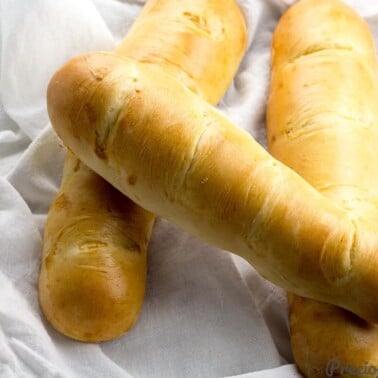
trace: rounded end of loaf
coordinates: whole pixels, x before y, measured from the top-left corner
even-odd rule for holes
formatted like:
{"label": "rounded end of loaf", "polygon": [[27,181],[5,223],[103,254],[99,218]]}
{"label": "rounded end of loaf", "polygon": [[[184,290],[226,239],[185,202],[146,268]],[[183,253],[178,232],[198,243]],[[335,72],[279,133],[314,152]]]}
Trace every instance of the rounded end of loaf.
{"label": "rounded end of loaf", "polygon": [[[272,58],[273,66],[277,67],[286,63],[291,62],[304,56],[327,50],[335,50],[350,51],[362,56],[370,64],[375,65],[375,57],[371,55],[371,51],[374,50],[374,42],[367,24],[353,9],[340,0],[301,0],[292,5],[289,9],[281,18],[274,32],[272,43]],[[321,30],[319,29],[318,25],[322,25]]]}
{"label": "rounded end of loaf", "polygon": [[289,294],[291,341],[294,358],[299,369],[305,376],[311,378],[329,376],[349,376],[346,371],[342,371],[343,366],[361,367],[360,374],[352,374],[351,376],[364,377],[363,368],[367,369],[371,366],[378,366],[377,348],[378,344],[378,327],[341,308]]}
{"label": "rounded end of loaf", "polygon": [[147,247],[153,224],[154,216],[137,206],[78,160],[69,150],[65,162],[61,188],[50,208],[45,226],[43,258],[41,267],[39,283],[39,297],[42,310],[46,317],[55,329],[67,336],[84,342],[97,342],[113,339],[121,335],[131,328],[138,318],[144,298],[146,282]]}
{"label": "rounded end of loaf", "polygon": [[[66,63],[54,74],[49,83],[47,91],[47,109],[52,125],[60,138],[65,142],[69,140],[74,145],[78,140],[90,138],[91,132],[97,124],[105,121],[114,122],[119,109],[114,107],[122,100],[122,93],[119,99],[114,87],[114,82],[120,79],[116,71],[123,59],[110,52],[96,52],[82,55],[73,58]],[[102,139],[107,131],[107,125],[103,125],[103,129],[97,131],[97,139],[89,141],[98,144],[98,154],[101,155],[101,147]],[[90,106],[85,100],[91,98]],[[106,80],[112,72],[112,79]]]}
{"label": "rounded end of loaf", "polygon": [[[58,256],[51,255],[44,259],[39,280],[39,295],[41,307],[45,316],[55,329],[68,337],[85,342],[99,342],[117,338],[129,330],[137,320],[142,307],[145,290],[146,273],[144,260],[138,265],[125,261],[121,262],[125,252],[121,247],[117,250],[101,245],[93,245],[88,248],[87,256],[81,252],[76,258],[66,258],[65,254]],[[67,251],[68,255],[76,251]]]}
{"label": "rounded end of loaf", "polygon": [[116,50],[117,54],[130,57],[142,62],[156,65],[168,72],[193,91],[212,104],[216,104],[226,91],[238,68],[247,46],[247,29],[245,20],[242,12],[236,1],[232,0],[215,1],[211,0],[192,0],[186,2],[154,1],[147,2],[140,15]]}

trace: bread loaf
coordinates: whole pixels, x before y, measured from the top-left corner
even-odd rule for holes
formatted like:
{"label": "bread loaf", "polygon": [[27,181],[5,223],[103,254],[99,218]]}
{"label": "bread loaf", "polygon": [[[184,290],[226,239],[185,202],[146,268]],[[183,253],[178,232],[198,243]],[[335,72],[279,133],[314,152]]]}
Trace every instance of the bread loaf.
{"label": "bread loaf", "polygon": [[[338,0],[303,0],[292,6],[282,18],[274,33],[272,48],[272,80],[267,115],[268,147],[272,154],[293,169],[326,196],[350,212],[350,216],[356,224],[371,224],[373,230],[378,219],[378,149],[378,94],[376,53],[373,39],[367,25],[354,11]],[[341,308],[290,294],[290,317],[292,346],[295,360],[301,371],[308,377],[342,376],[347,377],[366,377],[370,367],[378,367],[378,330],[376,326]],[[373,254],[365,267],[366,272],[375,267]],[[353,279],[358,281],[363,278],[352,270]],[[362,291],[360,299],[362,303],[368,293]],[[358,254],[356,239],[353,252]],[[363,270],[360,275],[366,274]]]}
{"label": "bread loaf", "polygon": [[[145,291],[146,269],[146,250],[155,216],[136,205],[82,163],[69,152],[66,159],[62,185],[49,213],[46,225],[44,243],[44,254],[39,284],[40,302],[45,315],[56,329],[68,336],[83,341],[97,342],[117,337],[129,329],[135,323],[141,308]],[[143,62],[146,66],[157,67],[170,77],[174,77],[205,100],[215,104],[223,95],[237,69],[246,47],[246,26],[241,12],[234,0],[211,1],[207,0],[187,0],[178,2],[173,0],[149,0],[126,37],[116,49],[114,54],[121,60],[127,56]],[[88,90],[83,78],[77,77],[77,90],[83,93]],[[101,74],[88,66],[95,82],[101,82]],[[85,108],[89,123],[97,121],[91,117],[96,115],[90,108]],[[95,152],[100,156],[105,154],[100,139]],[[130,185],[135,184],[138,175],[130,175],[127,180]],[[115,117],[118,110],[110,105],[109,113]]]}
{"label": "bread loaf", "polygon": [[[345,208],[321,194],[295,172],[269,155],[248,133],[238,128],[223,115],[163,69],[108,53],[97,53],[74,58],[58,71],[50,82],[47,95],[49,114],[57,134],[82,161],[142,207],[169,220],[207,242],[240,255],[249,261],[266,278],[291,292],[346,308],[373,322],[378,322],[378,279],[378,260],[376,256],[378,237],[374,223],[359,220],[353,211]],[[374,86],[367,85],[365,89],[376,97]]]}
{"label": "bread loaf", "polygon": [[134,204],[99,176],[95,174],[68,151],[65,161],[62,183],[58,194],[50,208],[44,232],[44,252],[39,281],[39,294],[41,306],[46,317],[57,330],[70,337],[81,341],[96,342],[110,339],[118,336],[130,328],[138,317],[144,297],[145,287],[147,245],[153,222],[153,215]]}

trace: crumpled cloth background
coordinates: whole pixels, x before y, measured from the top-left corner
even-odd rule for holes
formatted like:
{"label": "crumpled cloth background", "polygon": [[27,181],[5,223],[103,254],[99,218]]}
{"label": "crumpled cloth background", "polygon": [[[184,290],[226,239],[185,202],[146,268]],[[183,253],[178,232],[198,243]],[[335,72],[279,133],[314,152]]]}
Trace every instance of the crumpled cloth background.
{"label": "crumpled cloth background", "polygon": [[[149,249],[148,288],[144,306],[138,322],[130,332],[114,341],[98,344],[86,344],[73,341],[57,333],[45,320],[38,305],[37,283],[41,258],[43,227],[48,209],[59,187],[65,150],[51,128],[46,110],[45,93],[49,79],[58,67],[71,57],[82,52],[97,50],[110,50],[123,38],[145,1],[129,0],[17,0],[0,0],[0,310],[0,377],[148,377],[161,378],[192,377],[301,377],[294,366],[290,346],[286,296],[283,291],[258,276],[252,267],[238,257],[207,245],[180,230],[163,219],[157,220]],[[249,29],[249,48],[235,79],[219,106],[236,124],[252,133],[264,145],[264,114],[269,82],[270,41],[274,27],[291,0],[239,0]],[[350,4],[368,21],[374,34],[378,39],[378,2],[350,0]]]}

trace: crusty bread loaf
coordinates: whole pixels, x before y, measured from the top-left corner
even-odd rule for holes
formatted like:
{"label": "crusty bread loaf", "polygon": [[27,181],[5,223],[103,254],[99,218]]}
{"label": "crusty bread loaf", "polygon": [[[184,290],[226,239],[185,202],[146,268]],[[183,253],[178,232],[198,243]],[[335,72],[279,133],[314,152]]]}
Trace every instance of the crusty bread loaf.
{"label": "crusty bread loaf", "polygon": [[378,322],[378,279],[378,260],[375,256],[378,240],[375,225],[360,221],[349,211],[322,195],[296,173],[273,158],[246,132],[236,127],[232,122],[162,69],[109,53],[85,55],[71,60],[55,74],[50,83],[47,94],[49,115],[58,134],[80,159],[138,204],[148,210],[170,220],[205,241],[238,254],[250,261],[263,276],[289,291],[346,308],[374,322]]}
{"label": "crusty bread loaf", "polygon": [[[274,33],[272,48],[272,81],[267,116],[268,146],[272,154],[297,172],[326,196],[350,211],[350,216],[357,222],[371,223],[373,228],[378,219],[378,91],[376,54],[373,39],[367,25],[354,11],[338,0],[302,0],[290,8],[282,18]],[[308,377],[342,376],[347,377],[366,377],[370,367],[378,367],[378,328],[344,309],[290,294],[291,341],[295,360],[301,371]],[[367,261],[366,271],[374,267],[374,261]],[[361,292],[361,303],[368,293]],[[353,271],[354,280],[359,280],[358,274]]]}
{"label": "crusty bread loaf", "polygon": [[43,312],[51,324],[60,332],[72,338],[89,342],[103,341],[120,335],[132,326],[137,319],[144,298],[146,269],[146,250],[153,222],[153,215],[134,204],[99,176],[95,174],[83,164],[69,151],[65,160],[63,178],[59,192],[49,211],[44,234],[44,253],[39,282],[39,294]]}
{"label": "crusty bread loaf", "polygon": [[[44,241],[44,254],[39,284],[40,302],[45,315],[56,329],[68,336],[83,341],[97,342],[114,338],[125,332],[135,323],[141,308],[145,291],[146,271],[146,250],[154,219],[151,213],[137,206],[74,157],[72,153],[68,153],[65,163],[62,185],[47,218]],[[215,1],[211,0],[149,0],[124,40],[116,49],[117,57],[128,56],[144,62],[147,66],[156,66],[181,82],[209,102],[214,103],[220,99],[235,74],[246,47],[246,27],[241,11],[234,0]],[[83,93],[87,90],[85,83],[77,76],[77,89]],[[96,151],[100,156],[104,153],[101,142],[96,146]],[[95,68],[91,72],[95,81],[101,79]],[[86,108],[89,122],[94,122],[90,108]],[[129,175],[128,181],[132,186],[138,176]]]}

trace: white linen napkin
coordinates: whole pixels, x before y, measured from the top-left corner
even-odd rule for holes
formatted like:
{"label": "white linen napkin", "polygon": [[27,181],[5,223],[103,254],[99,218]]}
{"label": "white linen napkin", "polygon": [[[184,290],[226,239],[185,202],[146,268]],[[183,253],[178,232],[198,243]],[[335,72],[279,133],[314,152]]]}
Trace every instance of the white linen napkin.
{"label": "white linen napkin", "polygon": [[[163,219],[157,220],[149,247],[147,295],[139,321],[130,332],[114,341],[98,344],[85,344],[71,340],[57,333],[45,320],[38,305],[37,282],[41,257],[43,228],[48,208],[59,187],[65,150],[52,129],[46,112],[45,93],[50,76],[69,58],[85,51],[112,49],[124,36],[143,5],[143,1],[129,0],[68,0],[64,1],[48,0],[0,0],[0,227],[2,231],[0,241],[0,377],[118,377],[153,378],[186,377],[300,377],[293,363],[289,340],[286,293],[259,276],[252,267],[238,257],[210,246],[181,231]],[[242,127],[252,134],[265,146],[265,109],[269,80],[270,39],[278,19],[290,1],[276,0],[239,0],[248,25],[249,47],[238,74],[218,107]],[[349,1],[369,22],[374,32],[378,36],[378,4],[374,1]]]}

